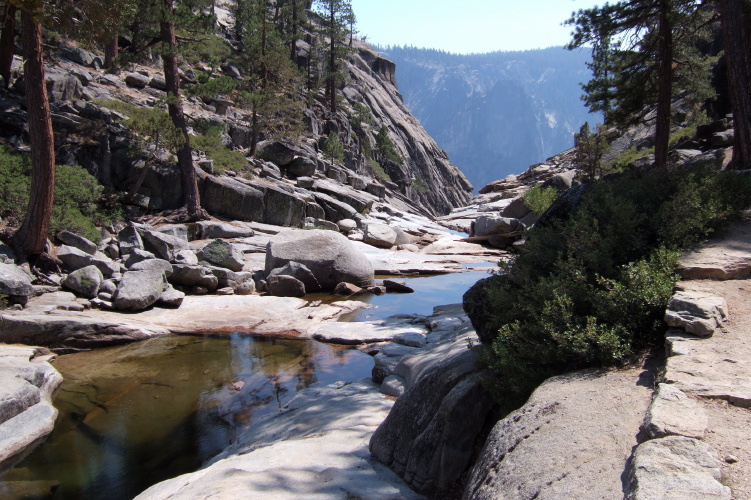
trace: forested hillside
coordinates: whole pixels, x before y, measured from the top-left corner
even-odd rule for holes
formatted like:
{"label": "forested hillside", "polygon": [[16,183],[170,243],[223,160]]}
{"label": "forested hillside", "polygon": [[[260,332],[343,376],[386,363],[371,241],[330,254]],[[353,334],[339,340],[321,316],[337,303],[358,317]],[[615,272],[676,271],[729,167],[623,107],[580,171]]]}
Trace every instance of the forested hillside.
{"label": "forested hillside", "polygon": [[603,118],[590,115],[580,97],[582,92],[579,84],[592,76],[586,65],[592,55],[588,49],[567,51],[560,47],[520,52],[497,52],[485,54],[460,55],[434,50],[409,47],[389,47],[381,49],[397,66],[397,83],[407,106],[475,187],[480,188],[490,182],[522,171],[531,165],[573,146],[573,135],[585,121],[598,122]]}

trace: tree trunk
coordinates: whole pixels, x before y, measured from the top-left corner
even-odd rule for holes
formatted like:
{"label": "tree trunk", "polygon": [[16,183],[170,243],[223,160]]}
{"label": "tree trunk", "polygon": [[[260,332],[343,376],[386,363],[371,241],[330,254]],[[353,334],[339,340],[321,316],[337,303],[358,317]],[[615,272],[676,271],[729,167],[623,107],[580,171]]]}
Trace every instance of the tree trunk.
{"label": "tree trunk", "polygon": [[118,37],[116,34],[105,46],[105,52],[104,69],[112,69],[115,65],[115,59],[119,54],[119,46]]}
{"label": "tree trunk", "polygon": [[733,153],[733,167],[737,169],[746,169],[751,168],[751,65],[746,49],[748,41],[748,34],[745,28],[741,0],[719,0],[718,4],[720,11],[724,46],[727,63],[727,70],[731,102],[733,111],[735,135],[735,141]]}
{"label": "tree trunk", "polygon": [[332,1],[330,4],[330,16],[329,20],[330,24],[330,42],[329,65],[329,73],[328,82],[330,105],[330,111],[332,115],[336,114],[336,43],[336,29],[335,6]]}
{"label": "tree trunk", "polygon": [[163,19],[160,23],[160,36],[164,46],[164,51],[162,55],[164,72],[168,98],[168,111],[174,125],[184,135],[184,143],[177,151],[178,164],[181,172],[183,188],[184,202],[190,220],[197,220],[205,218],[206,214],[201,208],[196,176],[192,161],[192,151],[187,130],[187,125],[180,96],[178,68],[176,54],[176,40],[173,16],[174,7],[173,0],[164,0],[165,13]]}
{"label": "tree trunk", "polygon": [[54,140],[51,122],[51,114],[46,90],[42,40],[42,26],[33,19],[30,13],[23,11],[22,16],[25,85],[28,114],[28,123],[32,161],[31,185],[29,205],[24,221],[14,237],[14,246],[28,256],[42,254],[45,249],[53,203],[55,172]]}
{"label": "tree trunk", "polygon": [[3,79],[3,87],[8,88],[10,83],[11,69],[15,46],[15,25],[17,9],[13,4],[7,3],[3,12],[2,27],[2,34],[0,37],[0,75]]}
{"label": "tree trunk", "polygon": [[291,48],[290,56],[293,63],[297,64],[297,51],[298,29],[298,0],[292,0],[292,38],[290,46]]}
{"label": "tree trunk", "polygon": [[657,109],[655,140],[655,163],[658,168],[667,168],[671,118],[672,85],[673,73],[673,38],[672,25],[670,17],[670,0],[660,0],[660,6],[658,36],[659,40],[658,65],[658,86]]}

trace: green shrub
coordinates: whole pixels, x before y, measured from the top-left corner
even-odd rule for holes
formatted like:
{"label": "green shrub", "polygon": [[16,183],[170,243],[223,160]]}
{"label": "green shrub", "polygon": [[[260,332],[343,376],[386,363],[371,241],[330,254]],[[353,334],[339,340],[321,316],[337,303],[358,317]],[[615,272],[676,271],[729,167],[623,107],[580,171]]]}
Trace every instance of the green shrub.
{"label": "green shrub", "polygon": [[381,156],[399,165],[403,164],[404,160],[398,152],[393,142],[389,137],[387,128],[384,124],[380,129],[376,137],[376,147]]}
{"label": "green shrub", "polygon": [[323,149],[323,153],[325,157],[331,160],[338,160],[339,162],[343,162],[345,158],[345,152],[344,147],[339,140],[338,136],[333,132],[329,134],[329,135],[324,144]]}
{"label": "green shrub", "polygon": [[558,192],[556,188],[552,187],[545,188],[540,185],[535,185],[524,194],[523,199],[525,206],[538,215],[542,215],[552,204],[558,197]]}
{"label": "green shrub", "polygon": [[249,170],[250,165],[242,152],[229,149],[222,144],[221,139],[222,127],[210,127],[203,125],[196,124],[196,131],[202,131],[199,134],[190,138],[192,146],[196,149],[205,152],[206,156],[214,161],[214,172],[220,174],[227,170],[229,170],[240,173]]}
{"label": "green shrub", "polygon": [[[97,242],[102,238],[95,225],[109,225],[114,218],[123,218],[119,208],[104,208],[103,188],[92,175],[80,166],[56,165],[54,200],[49,230],[50,237],[63,229],[71,231]],[[31,164],[30,155],[18,153],[3,146],[0,150],[0,216],[12,226],[20,225],[28,206],[29,199]]]}
{"label": "green shrub", "polygon": [[414,179],[413,183],[413,187],[418,191],[424,193],[428,192],[427,186],[425,184],[424,179],[420,176],[416,176]]}
{"label": "green shrub", "polygon": [[371,158],[368,158],[367,161],[368,164],[371,168],[376,176],[385,181],[390,182],[392,181],[389,175],[377,161]]}
{"label": "green shrub", "polygon": [[492,279],[489,292],[491,313],[487,327],[499,330],[499,336],[485,349],[484,362],[498,374],[491,384],[497,396],[510,408],[522,402],[534,388],[547,377],[583,367],[616,365],[626,362],[647,346],[661,343],[664,330],[662,318],[677,278],[674,271],[679,252],[699,242],[751,204],[751,178],[732,172],[657,172],[625,176],[609,181],[598,181],[584,199],[578,210],[565,219],[533,227],[514,263],[505,267],[505,274]]}

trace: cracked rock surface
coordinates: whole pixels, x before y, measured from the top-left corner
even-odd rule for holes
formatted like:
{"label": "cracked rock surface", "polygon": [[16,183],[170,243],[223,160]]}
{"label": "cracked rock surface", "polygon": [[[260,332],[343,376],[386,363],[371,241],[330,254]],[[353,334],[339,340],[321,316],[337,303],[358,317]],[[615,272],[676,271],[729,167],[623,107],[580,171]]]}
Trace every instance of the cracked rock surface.
{"label": "cracked rock surface", "polygon": [[636,432],[651,402],[653,372],[649,369],[634,367],[621,370],[585,370],[549,379],[538,388],[523,407],[510,414],[494,427],[474,468],[464,493],[464,500],[488,500],[502,498],[529,499],[593,498],[621,498],[623,493],[622,475],[633,448],[637,443]]}

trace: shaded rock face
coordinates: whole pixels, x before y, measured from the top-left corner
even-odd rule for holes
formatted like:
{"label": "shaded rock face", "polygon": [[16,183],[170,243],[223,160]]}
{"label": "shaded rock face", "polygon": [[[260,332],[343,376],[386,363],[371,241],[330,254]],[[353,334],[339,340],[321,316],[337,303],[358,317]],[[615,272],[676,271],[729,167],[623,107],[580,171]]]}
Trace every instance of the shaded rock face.
{"label": "shaded rock face", "polygon": [[[452,352],[445,358],[426,366],[404,366],[399,376],[410,388],[398,399],[389,415],[373,435],[370,442],[370,451],[376,459],[386,464],[405,480],[410,486],[420,493],[434,493],[444,490],[458,479],[468,465],[475,442],[483,427],[491,406],[491,397],[484,389],[476,368],[478,351],[465,349]],[[395,371],[400,372],[398,365]]]}
{"label": "shaded rock face", "polygon": [[498,336],[498,327],[493,325],[491,311],[487,304],[491,304],[490,295],[490,290],[496,286],[499,281],[505,279],[499,275],[477,281],[463,296],[463,307],[472,324],[476,331],[478,336],[483,344],[489,344]]}
{"label": "shaded rock face", "polygon": [[32,292],[31,276],[20,268],[12,264],[3,264],[0,264],[0,294],[15,296],[24,296],[28,297]]}
{"label": "shaded rock face", "polygon": [[287,231],[283,232],[271,239],[267,246],[265,269],[267,276],[273,270],[290,262],[297,262],[308,268],[313,274],[320,285],[325,290],[334,290],[338,283],[345,282],[351,283],[363,288],[374,285],[374,273],[372,265],[365,254],[358,249],[343,235],[331,231],[319,230],[310,230],[302,233]]}
{"label": "shaded rock face", "polygon": [[123,279],[118,286],[115,299],[114,304],[117,309],[129,311],[137,311],[145,309],[158,301],[164,290],[165,279],[164,274],[160,271],[131,271],[123,275]]}

